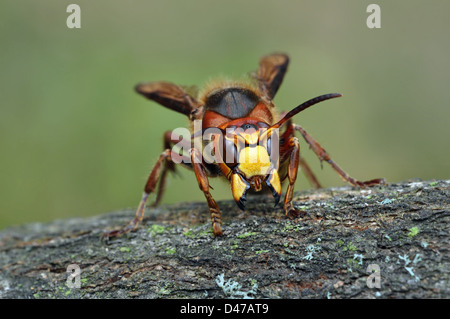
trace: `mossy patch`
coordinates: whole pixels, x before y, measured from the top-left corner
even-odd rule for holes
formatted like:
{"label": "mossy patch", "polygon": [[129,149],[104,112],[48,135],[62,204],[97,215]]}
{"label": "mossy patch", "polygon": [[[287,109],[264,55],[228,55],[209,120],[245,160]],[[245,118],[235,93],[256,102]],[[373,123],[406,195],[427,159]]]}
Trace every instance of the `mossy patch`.
{"label": "mossy patch", "polygon": [[165,252],[170,255],[175,254],[176,252],[176,248],[174,247],[169,247],[165,249]]}
{"label": "mossy patch", "polygon": [[152,234],[162,234],[166,229],[166,227],[161,225],[155,224],[153,224],[149,230]]}
{"label": "mossy patch", "polygon": [[419,228],[417,227],[413,227],[409,229],[408,237],[412,238],[416,236],[419,232]]}
{"label": "mossy patch", "polygon": [[256,235],[258,233],[254,232],[247,232],[242,234],[241,234],[237,236],[237,238],[242,239],[252,236]]}

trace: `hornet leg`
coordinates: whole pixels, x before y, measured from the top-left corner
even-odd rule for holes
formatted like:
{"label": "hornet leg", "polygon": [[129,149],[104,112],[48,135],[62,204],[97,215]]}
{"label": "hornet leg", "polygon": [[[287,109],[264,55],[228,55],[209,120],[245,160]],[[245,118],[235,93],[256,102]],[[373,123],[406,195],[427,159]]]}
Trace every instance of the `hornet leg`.
{"label": "hornet leg", "polygon": [[363,188],[369,186],[377,185],[386,183],[384,179],[375,179],[367,181],[361,181],[357,180],[350,176],[345,172],[334,162],[326,151],[299,125],[293,124],[294,129],[300,132],[313,151],[318,156],[321,161],[325,161],[330,164],[332,168],[336,171],[343,180],[349,183],[354,186],[358,186]]}
{"label": "hornet leg", "polygon": [[286,214],[289,218],[294,218],[300,215],[304,215],[307,214],[303,211],[296,210],[293,206],[292,200],[293,196],[294,185],[297,178],[298,167],[299,163],[299,145],[298,138],[294,137],[291,137],[288,142],[289,147],[291,151],[289,159],[288,175],[288,179],[289,183],[286,193],[284,202],[284,206]]}
{"label": "hornet leg", "polygon": [[159,180],[161,179],[161,171],[164,170],[166,162],[172,162],[170,163],[175,164],[172,160],[172,156],[179,156],[178,154],[174,154],[171,149],[167,149],[162,152],[159,158],[152,170],[149,176],[143,193],[142,198],[136,212],[135,218],[122,228],[121,229],[105,232],[101,236],[106,239],[110,237],[118,237],[126,233],[136,229],[142,220],[144,215],[146,203],[150,194],[153,193]]}
{"label": "hornet leg", "polygon": [[218,206],[209,191],[210,186],[209,185],[207,174],[203,163],[201,159],[201,153],[197,149],[193,148],[191,150],[191,160],[193,167],[199,186],[200,190],[202,190],[206,198],[210,213],[213,228],[213,232],[215,236],[219,236],[223,234],[221,227],[222,222],[221,217],[221,213]]}
{"label": "hornet leg", "polygon": [[[162,169],[162,170],[155,202],[150,207],[154,207],[158,206],[162,198],[163,194],[165,190],[165,184],[168,171],[175,172],[175,161],[166,161]],[[164,150],[172,149],[173,145],[178,143],[182,143],[181,146],[183,149],[188,150],[191,148],[191,140],[186,140],[181,136],[175,136],[172,131],[168,131],[164,133],[163,138]],[[190,160],[188,156],[179,155],[182,159],[182,165],[188,167],[186,168],[192,169],[192,165],[190,164]]]}

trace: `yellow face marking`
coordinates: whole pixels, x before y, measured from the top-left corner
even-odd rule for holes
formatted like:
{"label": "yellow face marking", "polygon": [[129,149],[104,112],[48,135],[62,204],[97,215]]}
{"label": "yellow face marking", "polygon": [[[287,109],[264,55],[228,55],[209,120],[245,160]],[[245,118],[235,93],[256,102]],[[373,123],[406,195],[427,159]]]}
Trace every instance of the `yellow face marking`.
{"label": "yellow face marking", "polygon": [[245,174],[247,178],[257,175],[267,175],[271,165],[270,158],[265,148],[258,145],[253,147],[247,147],[242,150],[239,155],[239,170]]}
{"label": "yellow face marking", "polygon": [[249,134],[244,132],[240,134],[246,141],[249,145],[256,145],[258,142],[259,138],[259,134],[257,131]]}
{"label": "yellow face marking", "polygon": [[234,198],[237,203],[242,197],[245,193],[245,192],[248,187],[248,186],[241,178],[238,174],[232,174],[231,181],[231,186],[233,198]]}

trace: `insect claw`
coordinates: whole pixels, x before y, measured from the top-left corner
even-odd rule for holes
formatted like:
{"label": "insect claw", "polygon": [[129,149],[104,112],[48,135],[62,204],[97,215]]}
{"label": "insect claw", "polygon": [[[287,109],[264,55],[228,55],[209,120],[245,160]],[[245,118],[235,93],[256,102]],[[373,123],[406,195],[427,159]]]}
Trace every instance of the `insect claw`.
{"label": "insect claw", "polygon": [[236,201],[238,207],[243,211],[245,210],[245,206],[246,198],[244,194],[239,200],[240,201]]}
{"label": "insect claw", "polygon": [[238,206],[241,210],[245,210],[245,204],[247,191],[250,189],[250,184],[246,181],[244,180],[240,174],[236,173],[234,173],[231,178],[232,182],[231,184],[232,186],[232,191],[233,197]]}
{"label": "insect claw", "polygon": [[278,205],[281,197],[279,194],[274,191],[273,194],[273,196],[275,200],[274,208]]}
{"label": "insect claw", "polygon": [[267,183],[267,185],[272,192],[272,196],[274,197],[275,202],[274,206],[275,208],[278,204],[280,200],[281,196],[282,195],[278,193],[270,183]]}
{"label": "insect claw", "polygon": [[272,196],[273,196],[275,200],[275,204],[274,206],[275,208],[278,204],[280,200],[281,196],[281,187],[279,178],[277,170],[274,169],[269,176],[266,181],[266,184],[272,192]]}

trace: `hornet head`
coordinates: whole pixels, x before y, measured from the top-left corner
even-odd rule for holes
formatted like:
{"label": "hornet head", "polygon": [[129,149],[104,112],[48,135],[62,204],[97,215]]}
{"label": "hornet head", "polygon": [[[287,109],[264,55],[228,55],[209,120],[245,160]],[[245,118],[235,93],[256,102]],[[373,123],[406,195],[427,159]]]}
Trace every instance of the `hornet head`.
{"label": "hornet head", "polygon": [[265,187],[270,189],[277,205],[281,196],[281,183],[278,171],[280,158],[279,149],[279,128],[292,117],[308,107],[325,100],[342,96],[339,94],[335,93],[320,96],[303,103],[290,111],[279,121],[271,126],[261,120],[248,117],[234,120],[219,129],[222,132],[214,137],[214,145],[216,152],[216,160],[227,177],[231,182],[231,188],[233,197],[238,205],[241,209],[245,208],[246,195],[249,189],[259,192]]}

